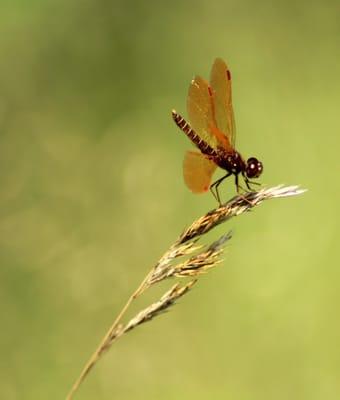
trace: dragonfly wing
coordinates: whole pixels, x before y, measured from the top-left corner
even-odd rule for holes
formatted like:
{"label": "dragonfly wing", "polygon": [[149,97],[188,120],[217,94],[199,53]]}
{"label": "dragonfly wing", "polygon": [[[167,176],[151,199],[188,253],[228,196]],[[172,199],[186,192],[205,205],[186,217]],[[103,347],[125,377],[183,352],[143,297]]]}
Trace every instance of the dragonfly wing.
{"label": "dragonfly wing", "polygon": [[216,124],[219,130],[226,134],[232,146],[235,147],[235,125],[233,108],[232,104],[231,73],[223,59],[217,58],[212,67],[210,78],[210,85],[212,90],[214,114],[215,116]]}
{"label": "dragonfly wing", "polygon": [[186,184],[191,191],[195,193],[203,193],[209,190],[212,176],[217,167],[215,163],[202,154],[194,151],[187,151],[184,158],[183,167],[183,172],[184,180]]}
{"label": "dragonfly wing", "polygon": [[191,127],[192,127],[196,134],[213,148],[216,148],[218,144],[218,140],[211,130],[211,126],[215,126],[213,107],[211,92],[208,82],[199,76],[196,76],[192,81],[189,87],[187,102],[187,108]]}

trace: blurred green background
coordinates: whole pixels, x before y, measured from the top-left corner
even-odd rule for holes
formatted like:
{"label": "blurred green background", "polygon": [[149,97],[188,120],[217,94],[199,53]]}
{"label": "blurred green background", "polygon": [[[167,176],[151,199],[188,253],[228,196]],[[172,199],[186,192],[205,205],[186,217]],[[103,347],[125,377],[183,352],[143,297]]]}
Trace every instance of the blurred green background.
{"label": "blurred green background", "polygon": [[[93,371],[78,393],[78,399],[230,399],[234,400],[295,399],[340,399],[340,283],[338,242],[339,162],[340,46],[339,1],[289,1],[283,2],[221,1],[172,2],[142,1],[21,1],[2,1],[0,17],[0,117],[1,247],[0,292],[1,327],[0,394],[1,399],[62,399],[124,302],[148,270],[186,225],[216,205],[212,195],[194,196],[183,184],[181,167],[184,151],[192,146],[171,120],[170,112],[173,107],[186,116],[185,102],[190,79],[197,73],[207,77],[214,58],[220,56],[229,63],[233,76],[233,96],[238,134],[237,147],[245,157],[255,155],[263,161],[265,170],[261,181],[266,184],[300,184],[309,191],[301,197],[267,202],[250,214],[234,219],[210,235],[214,238],[228,229],[235,231],[224,264],[204,277],[198,286],[170,312],[121,339]],[[235,194],[231,181],[222,187],[224,200]]]}

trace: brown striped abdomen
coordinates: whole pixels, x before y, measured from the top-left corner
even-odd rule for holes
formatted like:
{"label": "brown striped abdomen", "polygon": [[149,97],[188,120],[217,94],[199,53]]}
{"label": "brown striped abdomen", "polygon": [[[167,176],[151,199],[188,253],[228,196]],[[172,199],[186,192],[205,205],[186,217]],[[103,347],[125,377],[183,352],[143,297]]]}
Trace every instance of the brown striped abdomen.
{"label": "brown striped abdomen", "polygon": [[210,156],[217,157],[217,152],[207,143],[202,139],[199,136],[190,126],[185,120],[182,116],[180,116],[174,109],[172,112],[172,116],[176,124],[188,137],[201,151],[202,153]]}

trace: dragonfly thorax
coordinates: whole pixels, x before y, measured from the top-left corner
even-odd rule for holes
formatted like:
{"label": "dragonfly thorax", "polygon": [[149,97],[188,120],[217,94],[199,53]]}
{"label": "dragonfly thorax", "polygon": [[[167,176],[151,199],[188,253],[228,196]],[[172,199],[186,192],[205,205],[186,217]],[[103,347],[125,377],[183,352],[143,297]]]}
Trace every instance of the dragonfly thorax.
{"label": "dragonfly thorax", "polygon": [[243,159],[240,154],[236,151],[235,151],[231,153],[227,153],[224,151],[222,152],[218,152],[219,156],[218,164],[220,167],[233,174],[236,175],[244,171],[245,167],[245,163]]}

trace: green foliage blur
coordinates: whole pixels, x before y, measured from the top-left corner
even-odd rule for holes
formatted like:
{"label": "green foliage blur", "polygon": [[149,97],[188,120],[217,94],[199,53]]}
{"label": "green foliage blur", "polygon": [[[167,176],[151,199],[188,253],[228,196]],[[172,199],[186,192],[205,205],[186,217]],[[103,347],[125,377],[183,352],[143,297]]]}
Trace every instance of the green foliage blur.
{"label": "green foliage blur", "polygon": [[[255,155],[264,162],[263,184],[300,184],[309,191],[301,197],[271,201],[212,232],[211,239],[231,228],[235,232],[222,265],[202,278],[198,286],[169,313],[123,337],[98,364],[78,392],[78,399],[139,399],[308,400],[340,398],[340,284],[338,234],[339,172],[340,34],[338,1],[206,1],[189,2],[62,0],[4,1],[0,12],[0,244],[1,248],[0,291],[1,330],[0,335],[0,399],[62,399],[131,292],[186,225],[216,205],[212,195],[195,196],[184,186],[181,169],[183,153],[192,146],[174,124],[169,113],[173,107],[185,116],[187,88],[194,73],[208,77],[215,56],[225,58],[233,74],[233,96],[237,128],[237,147],[244,157]],[[231,180],[223,186],[222,195],[225,200],[235,194]],[[157,291],[138,306],[147,304],[161,293]]]}

